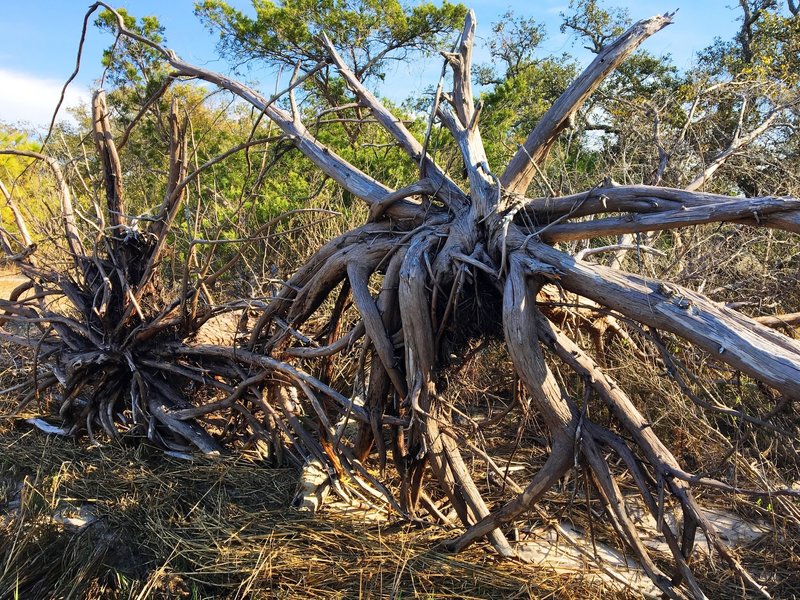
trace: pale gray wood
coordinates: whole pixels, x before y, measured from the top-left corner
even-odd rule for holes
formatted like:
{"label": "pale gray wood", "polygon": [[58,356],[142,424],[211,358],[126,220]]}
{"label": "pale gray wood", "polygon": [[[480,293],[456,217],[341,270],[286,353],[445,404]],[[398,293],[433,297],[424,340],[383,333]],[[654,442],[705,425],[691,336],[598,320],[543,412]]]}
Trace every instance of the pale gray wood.
{"label": "pale gray wood", "polygon": [[535,164],[542,161],[561,132],[567,127],[570,117],[577,111],[608,75],[616,69],[646,39],[671,23],[671,15],[665,14],[652,17],[638,22],[605,48],[569,87],[542,117],[519,149],[511,159],[500,179],[504,189],[513,194],[524,194],[535,174]]}

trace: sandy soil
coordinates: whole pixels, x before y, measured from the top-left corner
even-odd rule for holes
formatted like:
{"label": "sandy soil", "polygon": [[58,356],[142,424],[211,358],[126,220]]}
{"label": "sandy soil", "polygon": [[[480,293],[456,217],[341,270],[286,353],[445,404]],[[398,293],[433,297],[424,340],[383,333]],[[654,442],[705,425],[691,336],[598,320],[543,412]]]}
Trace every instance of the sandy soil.
{"label": "sandy soil", "polygon": [[12,291],[21,284],[26,282],[28,279],[20,275],[12,274],[4,274],[0,276],[0,299],[7,300]]}

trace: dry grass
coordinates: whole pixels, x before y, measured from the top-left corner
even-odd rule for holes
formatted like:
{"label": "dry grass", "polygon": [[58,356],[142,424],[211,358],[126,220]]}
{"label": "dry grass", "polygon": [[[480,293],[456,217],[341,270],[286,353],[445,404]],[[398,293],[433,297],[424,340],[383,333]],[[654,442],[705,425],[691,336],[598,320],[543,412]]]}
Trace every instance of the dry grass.
{"label": "dry grass", "polygon": [[[87,442],[48,437],[22,423],[3,418],[0,431],[0,598],[376,598],[546,598],[606,598],[612,595],[583,574],[564,574],[511,562],[498,562],[481,544],[456,557],[441,551],[438,543],[454,534],[439,528],[416,528],[402,522],[378,524],[329,510],[313,518],[287,509],[298,475],[290,469],[269,469],[246,454],[215,461],[200,459],[191,462],[175,459],[148,445],[86,447]],[[642,371],[625,364],[624,356],[614,356],[615,376],[626,382],[672,448],[706,467],[716,463],[724,439],[714,440],[712,424],[653,368]],[[716,494],[703,494],[703,504],[733,510],[767,522],[772,518],[773,534],[738,552],[745,563],[780,598],[800,598],[800,553],[796,531],[767,507],[745,498],[730,499]],[[497,367],[508,362],[502,344],[489,344],[454,380],[448,394],[465,415],[483,418],[502,411],[511,401],[511,372]],[[499,457],[510,457],[528,465],[519,482],[524,482],[544,459],[544,440],[532,414],[519,442],[507,421],[485,432],[484,443]],[[549,494],[545,511],[586,530],[588,519],[581,475]],[[708,565],[699,557],[693,565],[710,597],[745,597],[741,587],[724,564]],[[53,518],[78,515],[82,509],[98,519],[81,530]],[[594,523],[599,540],[619,545],[614,533],[602,517]],[[10,366],[31,368],[24,357],[7,355],[2,360]],[[8,414],[15,404],[9,396],[0,402],[0,414]],[[497,494],[497,488],[483,490],[497,502],[510,493]],[[1,377],[7,385],[13,375],[9,370]],[[740,433],[738,443],[746,447],[748,439]],[[673,398],[669,408],[660,399]],[[480,459],[472,464],[482,471]]]}
{"label": "dry grass", "polygon": [[[322,514],[312,518],[286,510],[297,475],[291,470],[267,469],[245,457],[215,461],[181,462],[143,444],[135,448],[103,447],[88,449],[69,441],[4,425],[0,434],[2,479],[0,557],[0,597],[39,598],[205,598],[218,597],[345,598],[404,597],[457,598],[602,597],[602,591],[582,583],[580,576],[564,577],[509,562],[497,562],[480,547],[456,557],[441,552],[437,545],[449,532],[434,528],[417,529],[405,524],[373,524],[348,515]],[[88,507],[98,520],[80,531],[53,520],[53,514],[76,515],[81,507]]]}
{"label": "dry grass", "polygon": [[[0,597],[18,598],[438,598],[609,598],[608,591],[577,574],[567,575],[494,558],[481,544],[457,556],[442,552],[438,543],[453,534],[440,528],[417,528],[404,523],[371,523],[355,515],[326,511],[313,518],[287,509],[298,475],[289,469],[268,469],[246,454],[215,461],[200,459],[191,462],[175,459],[148,445],[88,447],[72,440],[47,436],[5,419],[0,422],[0,474]],[[768,582],[776,597],[793,598],[800,596],[800,563],[796,532],[779,526],[775,534],[740,552],[747,566]],[[722,563],[712,567],[698,563],[695,567],[710,597],[744,597],[742,589]],[[576,497],[566,488],[550,495],[548,513],[559,514],[585,529],[585,510],[579,493]],[[52,517],[79,515],[81,509],[98,520],[79,530]],[[720,505],[723,499],[707,496],[704,503]],[[597,534],[608,527],[597,522]]]}

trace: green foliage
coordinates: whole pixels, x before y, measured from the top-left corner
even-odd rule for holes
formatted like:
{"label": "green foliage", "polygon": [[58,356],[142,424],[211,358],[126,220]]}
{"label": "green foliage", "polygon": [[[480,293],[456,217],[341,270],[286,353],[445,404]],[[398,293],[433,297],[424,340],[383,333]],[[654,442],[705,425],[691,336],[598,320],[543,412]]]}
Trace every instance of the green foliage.
{"label": "green foliage", "polygon": [[[551,153],[544,175],[548,182],[538,179],[543,194],[553,193],[553,181],[558,181],[555,191],[570,193],[577,187],[590,187],[608,175],[617,175],[617,164],[631,172],[631,153],[644,153],[633,161],[651,164],[652,143],[642,138],[642,131],[652,131],[653,101],[660,105],[661,119],[671,125],[682,126],[683,108],[677,100],[682,78],[668,56],[658,57],[641,51],[636,53],[605,81],[599,92],[592,97]],[[537,57],[537,46],[544,38],[544,29],[532,19],[517,18],[507,12],[502,21],[493,26],[493,36],[487,41],[493,60],[492,68],[482,67],[479,71],[479,83],[493,86],[483,94],[484,109],[481,121],[483,138],[491,164],[500,170],[545,113],[578,74],[578,66],[574,58],[566,54],[559,57]],[[572,0],[569,14],[563,14],[562,31],[573,31],[594,52],[600,52],[606,44],[620,34],[630,21],[625,10],[604,8],[594,0]],[[634,180],[646,180],[648,167],[633,173]]]}
{"label": "green foliage", "polygon": [[577,73],[576,63],[565,56],[560,59],[552,58],[531,61],[527,64],[515,68],[516,73],[507,76],[490,91],[481,96],[484,103],[484,116],[482,122],[483,137],[490,163],[498,168],[507,162],[542,116],[563,92]]}
{"label": "green foliage", "polygon": [[563,20],[560,29],[562,33],[571,31],[584,41],[585,48],[596,54],[617,37],[628,27],[631,21],[627,8],[617,8],[605,9],[595,0],[570,0],[568,13],[560,13]]}
{"label": "green foliage", "polygon": [[[33,151],[39,151],[40,147],[39,143],[32,139],[28,133],[8,126],[0,122],[0,148],[7,149]],[[15,179],[22,174],[23,171],[31,161],[31,159],[8,155],[0,155],[0,178],[7,182]]]}
{"label": "green foliage", "polygon": [[605,95],[633,101],[637,99],[652,99],[660,93],[667,91],[674,94],[685,78],[679,75],[677,67],[672,63],[669,55],[659,57],[644,51],[638,51],[629,57],[615,72],[607,81],[603,88]]}
{"label": "green foliage", "polygon": [[800,17],[787,13],[784,4],[775,0],[742,0],[737,8],[740,12],[740,29],[733,40],[716,39],[714,44],[699,54],[697,67],[690,73],[693,85],[687,86],[697,106],[696,114],[700,116],[692,129],[702,161],[707,161],[725,148],[735,139],[755,129],[775,111],[779,113],[769,130],[728,161],[725,166],[716,176],[711,188],[718,191],[759,195],[771,194],[796,195],[800,190],[796,175],[800,166],[800,149],[795,131],[798,125],[796,110],[787,108],[797,105],[800,79]]}
{"label": "green foliage", "polygon": [[797,86],[800,81],[800,19],[796,16],[785,16],[773,11],[766,11],[756,25],[753,39],[750,45],[752,56],[750,63],[742,66],[741,71],[743,75],[767,80],[779,81],[788,86]]}
{"label": "green foliage", "polygon": [[703,71],[716,78],[729,77],[772,81],[795,87],[800,79],[800,17],[795,14],[786,14],[776,0],[744,0],[739,4],[742,11],[740,30],[734,40],[716,39],[714,44],[699,55],[699,65]]}
{"label": "green foliage", "polygon": [[411,51],[430,53],[440,49],[449,41],[453,32],[461,26],[465,12],[464,6],[444,1],[440,7],[428,1],[406,8],[396,0],[288,0],[278,3],[267,0],[252,0],[256,15],[252,18],[221,0],[206,0],[197,3],[195,12],[211,30],[220,33],[220,51],[239,62],[259,58],[275,66],[285,65],[291,67],[299,64],[306,69],[327,58],[318,40],[323,31],[352,63],[353,70],[360,78],[383,77],[382,70],[387,60],[406,58]]}
{"label": "green foliage", "polygon": [[[124,116],[129,114],[136,106],[144,103],[163,83],[168,71],[160,56],[153,48],[126,37],[121,37],[116,39],[113,45],[104,51],[102,61],[105,79],[115,91],[109,97],[115,109]],[[145,16],[138,20],[121,7],[118,11],[128,29],[157,43],[166,43],[165,31],[156,16]],[[102,31],[116,34],[116,18],[110,11],[104,10],[95,21],[95,26]]]}
{"label": "green foliage", "polygon": [[494,62],[499,62],[505,69],[505,76],[497,75],[492,69],[480,71],[478,76],[480,83],[485,85],[491,83],[497,84],[501,83],[502,79],[518,75],[534,62],[534,53],[546,37],[544,25],[536,22],[534,18],[515,17],[513,11],[509,10],[498,21],[492,24],[491,30],[492,34],[487,41],[487,45]]}
{"label": "green foliage", "polygon": [[507,11],[491,28],[492,34],[487,41],[492,63],[478,67],[477,78],[479,83],[490,87],[481,97],[483,108],[481,119],[482,136],[490,164],[496,169],[501,169],[507,162],[552,103],[561,95],[577,73],[575,60],[567,55],[559,57],[538,57],[539,47],[546,37],[544,26],[531,18],[516,17],[511,11]]}
{"label": "green foliage", "polygon": [[[48,170],[34,159],[10,155],[0,155],[0,179],[18,206],[22,209],[26,219],[45,219],[48,213],[45,203],[47,197],[46,190],[51,189],[51,176]],[[42,146],[27,132],[0,123],[0,148],[39,152]],[[5,198],[0,194],[0,223],[5,230],[15,234],[18,230],[11,210],[6,204]],[[37,237],[36,232],[32,231],[32,236]]]}
{"label": "green foliage", "polygon": [[[798,17],[786,16],[773,0],[748,0],[749,16],[744,16],[741,35],[706,50],[697,69],[681,74],[669,58],[638,51],[605,82],[553,148],[536,184],[541,194],[573,192],[610,176],[629,183],[649,183],[659,161],[655,129],[670,158],[663,182],[683,186],[704,163],[729,144],[741,118],[744,130],[754,127],[778,98],[798,83]],[[466,8],[449,2],[406,5],[398,1],[352,0],[253,0],[253,11],[238,10],[221,0],[197,2],[195,12],[209,29],[219,34],[220,51],[238,63],[258,59],[286,73],[297,65],[306,70],[327,57],[318,39],[325,31],[363,82],[371,86],[384,77],[388,60],[410,60],[453,45]],[[284,140],[241,152],[212,167],[188,191],[187,208],[201,210],[196,223],[187,218],[177,233],[179,246],[194,236],[237,238],[285,210],[312,205],[334,206],[347,212],[357,205]],[[572,55],[546,56],[540,48],[546,34],[542,23],[507,12],[491,28],[485,42],[492,61],[475,69],[483,106],[480,125],[491,168],[498,173],[547,110],[576,76],[579,66]],[[276,134],[265,118],[256,126],[258,114],[221,93],[175,83],[134,127],[121,154],[126,177],[126,207],[131,214],[152,214],[163,200],[169,136],[166,115],[174,101],[190,129],[190,155],[193,168],[248,140]],[[302,121],[321,142],[367,173],[395,188],[415,181],[418,168],[362,108],[353,107],[354,98],[333,68],[326,67],[307,80],[298,93]],[[169,69],[150,47],[122,38],[111,44],[102,57],[117,138],[156,90],[163,85]],[[800,150],[787,116],[785,128],[771,132],[772,149],[762,145],[757,169],[720,170],[715,180],[720,191],[792,189],[785,174]],[[616,9],[598,0],[571,0],[560,30],[573,33],[590,51],[598,52],[631,23],[626,9]],[[77,132],[64,132],[64,160],[89,183],[93,194],[99,187],[92,143]],[[416,96],[402,106],[389,106],[421,141],[431,97]],[[448,133],[434,127],[429,150],[459,180],[459,155]],[[122,11],[127,27],[162,43],[166,33],[156,17],[137,17]],[[707,93],[703,87],[733,77],[748,84]],[[112,14],[103,12],[95,23],[102,31],[115,32]],[[82,206],[89,206],[89,194],[75,185]],[[767,160],[779,145],[784,151],[781,160]],[[84,142],[88,161],[70,161],[81,154]],[[89,115],[81,115],[81,130],[89,128]],[[692,121],[687,111],[695,105]]]}

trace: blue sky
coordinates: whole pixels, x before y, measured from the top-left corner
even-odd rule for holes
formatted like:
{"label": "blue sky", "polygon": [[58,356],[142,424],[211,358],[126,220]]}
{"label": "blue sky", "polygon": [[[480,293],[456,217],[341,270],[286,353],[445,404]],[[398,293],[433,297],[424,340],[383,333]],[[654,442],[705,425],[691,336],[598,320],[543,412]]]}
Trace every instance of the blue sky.
{"label": "blue sky", "polygon": [[[73,70],[83,16],[91,2],[78,0],[34,0],[26,2],[5,0],[0,23],[0,121],[40,125],[48,121],[64,82]],[[716,37],[730,38],[737,29],[737,12],[731,9],[732,0],[632,0],[626,3],[610,0],[607,5],[626,5],[634,20],[656,14],[679,9],[673,24],[646,42],[644,47],[656,54],[671,53],[680,68],[688,68],[696,52],[711,44]],[[193,14],[193,0],[130,0],[118,4],[137,16],[156,15],[165,27],[169,46],[185,59],[222,71],[229,71],[227,63],[216,57],[216,38],[203,27]],[[549,35],[541,49],[544,54],[575,53],[587,62],[591,59],[572,38],[559,32],[559,13],[567,9],[568,0],[537,0],[497,2],[490,0],[477,0],[467,4],[475,9],[478,21],[476,62],[486,61],[487,54],[480,46],[481,37],[490,33],[490,24],[509,8],[519,15],[530,16],[545,24]],[[112,37],[91,27],[88,31],[81,71],[67,96],[67,104],[75,104],[88,97],[95,81],[101,73],[100,59],[103,49],[111,45]],[[386,79],[391,82],[380,92],[399,101],[413,92],[434,85],[441,65],[435,58],[425,68],[399,68]],[[252,75],[271,89],[269,73],[253,71]],[[252,9],[249,0],[229,0],[229,4],[245,10]]]}

